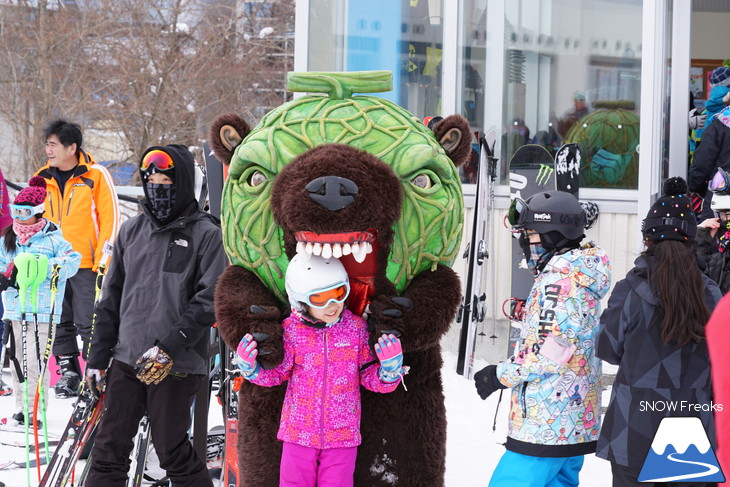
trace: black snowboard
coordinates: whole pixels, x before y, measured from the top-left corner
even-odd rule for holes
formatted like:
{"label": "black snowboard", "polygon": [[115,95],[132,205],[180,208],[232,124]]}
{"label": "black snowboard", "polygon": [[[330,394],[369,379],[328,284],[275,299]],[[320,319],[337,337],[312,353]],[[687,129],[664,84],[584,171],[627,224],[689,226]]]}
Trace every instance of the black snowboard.
{"label": "black snowboard", "polygon": [[570,193],[577,198],[579,198],[580,180],[579,180],[581,160],[581,153],[578,144],[572,143],[563,145],[556,153],[555,158],[556,189],[562,191]]}
{"label": "black snowboard", "polygon": [[[549,151],[540,145],[524,145],[515,152],[509,164],[510,194],[510,199],[519,198],[526,200],[531,196],[542,191],[555,190],[556,186],[555,163]],[[509,333],[508,356],[512,356],[516,344],[521,341],[520,335],[522,330],[521,313],[521,304],[527,297],[534,282],[534,277],[527,267],[523,252],[519,245],[518,239],[514,237],[512,245],[512,264],[510,297],[504,307],[505,311],[509,311],[511,323]]]}

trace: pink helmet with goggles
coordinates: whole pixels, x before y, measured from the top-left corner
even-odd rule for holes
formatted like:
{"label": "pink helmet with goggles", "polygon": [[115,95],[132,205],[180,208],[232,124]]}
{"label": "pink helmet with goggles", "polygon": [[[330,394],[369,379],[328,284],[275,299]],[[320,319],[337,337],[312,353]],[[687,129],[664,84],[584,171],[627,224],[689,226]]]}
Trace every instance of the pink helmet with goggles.
{"label": "pink helmet with goggles", "polygon": [[345,301],[349,294],[350,290],[348,275],[340,261],[335,258],[326,259],[321,256],[297,254],[292,258],[286,271],[285,285],[291,306],[300,311],[305,311],[305,305],[321,309],[325,308],[332,302],[340,303]]}

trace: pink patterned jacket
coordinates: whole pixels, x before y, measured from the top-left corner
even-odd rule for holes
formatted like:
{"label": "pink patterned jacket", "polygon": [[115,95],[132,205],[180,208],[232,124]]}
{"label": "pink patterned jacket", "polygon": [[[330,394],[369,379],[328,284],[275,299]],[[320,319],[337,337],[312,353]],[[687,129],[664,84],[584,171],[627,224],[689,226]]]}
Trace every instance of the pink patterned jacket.
{"label": "pink patterned jacket", "polygon": [[[280,365],[270,370],[261,369],[259,375],[251,382],[263,386],[274,386],[289,380],[282,412],[280,427],[277,438],[282,441],[319,449],[353,447],[361,444],[360,425],[361,408],[360,385],[374,392],[385,393],[393,391],[400,381],[389,383],[380,382],[378,375],[379,364],[368,344],[368,334],[366,322],[345,309],[340,321],[330,327],[320,329],[305,325],[296,311],[284,321],[284,359]],[[374,361],[372,365],[361,371],[361,366]]]}

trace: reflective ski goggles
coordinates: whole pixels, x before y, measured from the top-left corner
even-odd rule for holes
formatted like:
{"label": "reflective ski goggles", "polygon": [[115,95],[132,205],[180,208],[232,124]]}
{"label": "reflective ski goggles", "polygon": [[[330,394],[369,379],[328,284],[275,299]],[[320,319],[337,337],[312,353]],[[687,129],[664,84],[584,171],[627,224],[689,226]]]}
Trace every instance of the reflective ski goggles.
{"label": "reflective ski goggles", "polygon": [[153,164],[159,171],[165,171],[174,168],[174,162],[169,154],[161,150],[152,150],[143,157],[140,167],[141,171],[147,171]]}
{"label": "reflective ski goggles", "polygon": [[325,288],[311,291],[305,294],[305,303],[312,307],[320,309],[326,308],[331,302],[340,303],[344,302],[348,296],[350,291],[349,283],[347,281],[343,283],[338,283],[332,286]]}
{"label": "reflective ski goggles", "polygon": [[713,192],[718,193],[727,193],[730,189],[730,176],[727,172],[720,168],[718,168],[717,172],[709,182],[708,185],[708,189]]}
{"label": "reflective ski goggles", "polygon": [[520,198],[514,198],[511,202],[507,215],[507,219],[511,226],[515,228],[520,228],[524,226],[526,220],[526,216],[529,210],[528,206],[526,202]]}
{"label": "reflective ski goggles", "polygon": [[40,214],[44,212],[44,204],[33,206],[10,204],[9,206],[10,210],[10,214],[12,218],[22,220],[24,221],[29,219],[35,215]]}

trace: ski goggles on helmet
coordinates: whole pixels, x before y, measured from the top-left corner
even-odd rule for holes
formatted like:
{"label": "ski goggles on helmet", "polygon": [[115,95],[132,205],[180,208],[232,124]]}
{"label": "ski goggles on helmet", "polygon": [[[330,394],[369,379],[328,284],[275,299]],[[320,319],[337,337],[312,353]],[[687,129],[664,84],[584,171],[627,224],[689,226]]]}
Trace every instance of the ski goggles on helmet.
{"label": "ski goggles on helmet", "polygon": [[512,227],[518,229],[523,227],[526,222],[526,218],[529,211],[529,208],[526,202],[520,198],[514,198],[511,202],[507,215],[507,219]]}
{"label": "ski goggles on helmet", "polygon": [[140,169],[143,171],[147,171],[153,165],[158,171],[166,171],[174,168],[174,163],[171,157],[168,153],[161,150],[152,150],[145,154],[140,165]]}
{"label": "ski goggles on helmet", "polygon": [[715,193],[730,193],[730,174],[729,174],[721,168],[718,168],[717,172],[709,182],[708,187],[709,190]]}
{"label": "ski goggles on helmet", "polygon": [[10,214],[12,218],[22,220],[24,221],[29,219],[35,215],[40,214],[44,212],[44,204],[33,206],[10,204],[9,206],[10,210]]}
{"label": "ski goggles on helmet", "polygon": [[331,302],[340,303],[344,302],[348,296],[350,291],[350,287],[348,282],[341,282],[329,287],[320,289],[313,290],[305,294],[305,303],[312,307],[320,309],[326,308]]}

